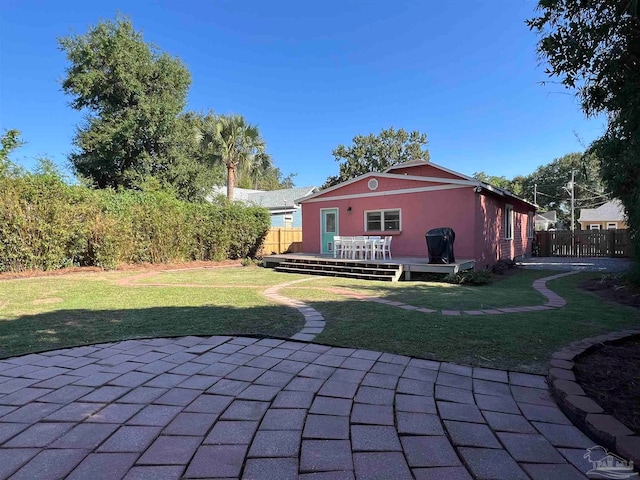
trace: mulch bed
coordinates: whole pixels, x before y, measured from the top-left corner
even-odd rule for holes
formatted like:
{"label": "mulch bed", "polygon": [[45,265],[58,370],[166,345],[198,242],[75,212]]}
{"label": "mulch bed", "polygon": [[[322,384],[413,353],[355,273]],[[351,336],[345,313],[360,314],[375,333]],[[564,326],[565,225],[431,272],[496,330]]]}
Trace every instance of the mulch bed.
{"label": "mulch bed", "polygon": [[576,359],[574,370],[578,382],[589,396],[595,401],[608,413],[612,415],[636,433],[640,433],[640,336],[634,336],[614,343],[601,345]]}
{"label": "mulch bed", "polygon": [[640,288],[627,285],[615,278],[591,279],[584,282],[580,285],[582,289],[592,292],[607,300],[633,307],[640,308]]}
{"label": "mulch bed", "polygon": [[[636,433],[640,433],[640,336],[634,336],[621,341],[609,344],[604,344],[577,358],[574,370],[578,381],[587,394],[593,399],[608,413],[612,415]],[[640,309],[640,289],[623,283],[617,278],[590,279],[580,284],[581,288],[596,294],[606,300]]]}
{"label": "mulch bed", "polygon": [[[221,262],[205,261],[198,261],[152,264],[148,263],[134,264],[122,264],[117,267],[116,271],[146,271],[169,270],[200,268],[213,268],[231,266],[237,266],[241,264],[241,260],[226,260]],[[58,276],[73,273],[80,273],[101,272],[106,270],[98,267],[70,267],[61,269],[45,271],[37,270],[32,270],[20,272],[12,272],[0,273],[0,280],[5,280],[22,278],[41,277]]]}

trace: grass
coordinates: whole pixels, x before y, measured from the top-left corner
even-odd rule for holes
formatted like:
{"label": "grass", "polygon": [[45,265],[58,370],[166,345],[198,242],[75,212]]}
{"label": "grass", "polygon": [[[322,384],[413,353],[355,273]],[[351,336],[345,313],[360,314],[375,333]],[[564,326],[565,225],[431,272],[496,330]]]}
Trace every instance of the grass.
{"label": "grass", "polygon": [[[574,275],[550,282],[549,286],[568,300],[568,306],[558,310],[515,314],[454,317],[407,311],[391,306],[355,300],[324,289],[340,288],[434,309],[486,309],[494,307],[541,304],[545,299],[531,287],[533,280],[552,273],[540,271],[523,271],[487,286],[475,287],[423,282],[389,283],[320,277],[281,290],[281,294],[307,302],[327,318],[327,328],[315,339],[322,343],[378,350],[460,363],[543,373],[551,352],[572,341],[638,324],[640,317],[638,310],[605,303],[600,298],[577,288],[589,274]],[[310,277],[278,273],[262,268],[246,267],[157,272],[144,271],[81,273],[58,276],[0,281],[0,357],[70,346],[139,337],[184,335],[243,334],[288,337],[302,328],[303,318],[296,310],[273,304],[260,293],[270,286]],[[144,286],[149,284],[165,284],[169,286]],[[129,278],[130,285],[123,284]]]}
{"label": "grass", "polygon": [[[548,359],[553,352],[572,341],[638,325],[640,320],[640,310],[607,303],[594,295],[578,288],[579,284],[589,278],[593,278],[593,274],[578,274],[549,282],[548,286],[568,300],[567,306],[557,310],[513,314],[473,316],[446,316],[436,313],[427,314],[403,310],[396,307],[348,299],[340,295],[320,290],[308,290],[304,288],[288,288],[283,291],[285,295],[304,301],[323,313],[327,322],[326,329],[315,339],[321,343],[362,348],[473,365],[540,373],[546,373]],[[487,287],[463,287],[474,289],[471,295],[476,299],[486,295],[489,300],[483,300],[484,305],[497,304],[490,296],[497,287],[510,291],[515,283],[531,290],[531,282],[525,287],[522,281],[546,276],[557,272],[525,271]],[[421,287],[429,298],[409,297],[409,304],[441,305],[428,284]],[[389,299],[400,298],[395,290],[400,287],[391,287]],[[465,300],[466,305],[472,308],[477,304]],[[523,291],[521,298],[529,298]],[[407,287],[415,292],[416,286]],[[458,285],[446,288],[463,288]],[[516,290],[512,295],[519,296]]]}
{"label": "grass", "polygon": [[536,270],[524,270],[515,275],[502,278],[497,275],[495,283],[482,286],[456,285],[438,282],[398,282],[364,281],[341,278],[329,278],[325,277],[305,283],[304,287],[335,287],[349,289],[363,294],[383,297],[388,299],[421,307],[425,307],[439,310],[448,309],[452,310],[489,309],[504,307],[527,305],[534,305],[544,303],[545,297],[532,288],[533,281],[549,275],[549,272]]}
{"label": "grass", "polygon": [[163,272],[159,274],[137,280],[135,280],[134,284],[151,284],[155,283],[178,284],[186,284],[214,286],[254,285],[266,288],[270,286],[308,277],[303,275],[280,273],[271,269],[250,267],[242,268],[223,268],[188,270]]}
{"label": "grass", "polygon": [[[119,285],[117,281],[136,272],[105,272],[0,281],[0,358],[29,352],[136,337],[185,335],[246,334],[287,337],[300,330],[304,322],[301,314],[292,309],[274,304],[261,295],[262,288],[227,288],[219,284],[212,288],[146,287],[130,287]],[[244,269],[223,269],[231,275],[244,275],[245,283],[258,284],[255,273],[264,273],[256,268]]]}

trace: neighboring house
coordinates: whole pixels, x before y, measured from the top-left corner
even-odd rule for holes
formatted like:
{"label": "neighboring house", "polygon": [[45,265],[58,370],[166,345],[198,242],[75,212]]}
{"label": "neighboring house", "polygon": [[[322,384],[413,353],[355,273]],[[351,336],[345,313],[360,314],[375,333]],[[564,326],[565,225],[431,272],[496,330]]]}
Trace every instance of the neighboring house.
{"label": "neighboring house", "polygon": [[626,219],[623,206],[619,200],[613,200],[604,204],[597,208],[591,209],[580,209],[580,215],[578,219],[581,230],[627,229]]}
{"label": "neighboring house", "polygon": [[[242,202],[246,204],[266,207],[271,212],[271,227],[302,227],[302,218],[300,205],[295,201],[298,199],[316,192],[319,188],[311,186],[309,187],[303,187],[268,191],[234,188],[234,200]],[[226,187],[214,187],[213,195],[226,195]]]}
{"label": "neighboring house", "polygon": [[327,254],[333,252],[333,235],[392,235],[392,256],[428,256],[425,235],[428,230],[439,227],[452,227],[456,234],[454,247],[456,259],[476,259],[476,268],[486,268],[501,259],[511,259],[530,255],[533,242],[535,206],[509,192],[432,163],[417,161],[393,166],[382,173],[372,172],[318,192],[299,200],[303,213],[303,252]]}
{"label": "neighboring house", "polygon": [[552,210],[547,212],[541,213],[537,213],[535,216],[535,231],[545,231],[556,228],[557,218],[557,214],[555,210]]}

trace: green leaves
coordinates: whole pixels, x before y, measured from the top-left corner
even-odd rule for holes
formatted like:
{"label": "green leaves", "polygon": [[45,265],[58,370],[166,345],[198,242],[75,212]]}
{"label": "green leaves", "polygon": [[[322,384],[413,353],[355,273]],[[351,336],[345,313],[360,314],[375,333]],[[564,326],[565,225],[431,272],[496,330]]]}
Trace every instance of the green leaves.
{"label": "green leaves", "polygon": [[179,115],[186,103],[186,97],[191,80],[189,72],[180,60],[158,50],[143,41],[142,35],[134,30],[130,20],[119,15],[115,21],[102,22],[93,27],[84,35],[73,35],[59,39],[60,48],[65,52],[70,63],[62,83],[63,90],[73,98],[72,107],[87,112],[87,121],[79,127],[74,142],[78,150],[70,155],[70,159],[77,173],[92,180],[99,188],[134,187],[151,175],[162,177],[174,167],[176,145],[183,142],[184,129],[179,127]]}
{"label": "green leaves", "polygon": [[144,191],[129,190],[118,192],[109,189],[95,190],[80,185],[68,186],[53,170],[45,170],[41,173],[24,173],[15,177],[0,177],[0,271],[19,271],[33,269],[49,270],[70,266],[96,266],[114,269],[119,263],[162,262],[255,257],[270,226],[270,217],[267,209],[234,204],[189,203],[179,200],[157,182],[148,181],[143,185]]}
{"label": "green leaves", "polygon": [[246,174],[252,171],[260,172],[260,167],[267,168],[271,165],[271,161],[265,152],[265,143],[257,127],[250,124],[240,115],[223,115],[213,118],[204,123],[199,136],[201,148],[209,157],[212,163],[220,162],[227,167],[227,197],[229,201],[233,201],[233,189],[236,183],[236,178],[238,171]]}
{"label": "green leaves", "polygon": [[340,164],[339,176],[329,177],[322,188],[329,187],[372,171],[382,172],[391,166],[413,160],[419,160],[430,161],[429,151],[423,148],[427,145],[427,135],[416,131],[408,132],[403,129],[396,130],[392,127],[382,130],[379,135],[370,134],[366,136],[360,135],[353,138],[353,144],[348,147],[340,145],[331,153]]}
{"label": "green leaves", "polygon": [[588,117],[603,113],[607,115],[607,131],[602,137],[594,142],[590,149],[600,160],[603,179],[608,191],[622,202],[625,207],[636,254],[640,255],[640,155],[640,72],[638,61],[640,57],[640,20],[637,0],[541,0],[538,5],[539,16],[526,21],[530,28],[542,35],[538,45],[539,56],[548,63],[547,74],[552,77],[558,77],[563,85],[573,90],[581,101],[582,109]]}

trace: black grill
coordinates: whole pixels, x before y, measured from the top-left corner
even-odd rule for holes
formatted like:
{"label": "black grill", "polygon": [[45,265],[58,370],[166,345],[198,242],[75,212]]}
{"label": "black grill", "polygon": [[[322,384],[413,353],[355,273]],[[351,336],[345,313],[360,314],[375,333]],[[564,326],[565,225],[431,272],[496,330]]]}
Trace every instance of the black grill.
{"label": "black grill", "polygon": [[453,246],[455,239],[455,232],[450,228],[444,227],[442,228],[435,228],[428,231],[425,236],[428,250],[430,264],[446,264],[455,263],[454,251]]}

